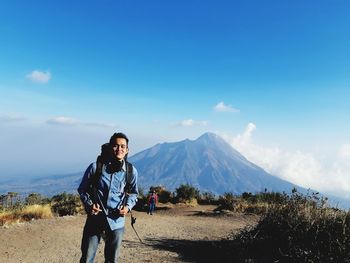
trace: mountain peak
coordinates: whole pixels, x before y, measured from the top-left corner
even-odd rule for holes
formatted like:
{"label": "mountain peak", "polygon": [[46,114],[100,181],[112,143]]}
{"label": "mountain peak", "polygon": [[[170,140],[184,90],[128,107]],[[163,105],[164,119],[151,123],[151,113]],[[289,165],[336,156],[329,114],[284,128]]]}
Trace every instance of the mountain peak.
{"label": "mountain peak", "polygon": [[197,138],[198,141],[209,140],[215,140],[219,138],[222,139],[216,134],[211,132],[207,132],[201,135],[201,136]]}
{"label": "mountain peak", "polygon": [[209,191],[216,194],[222,194],[226,192],[240,193],[245,192],[256,192],[263,191],[264,189],[285,191],[292,188],[291,184],[274,177],[266,172],[261,168],[250,162],[227,142],[217,134],[210,132],[203,134],[195,140],[185,140],[177,142],[159,144],[131,157],[130,160],[137,168],[139,172],[139,184],[147,188],[151,186],[160,185],[166,186],[169,190],[174,191],[180,184],[189,184],[198,188],[203,191]]}
{"label": "mountain peak", "polygon": [[[215,148],[221,149],[223,151],[232,153],[232,152],[237,156],[241,156],[239,152],[238,152],[226,141],[223,138],[216,134],[211,132],[206,132],[208,133],[205,133],[198,138],[194,142],[198,144],[203,145],[212,149]],[[244,158],[243,155],[242,158]]]}

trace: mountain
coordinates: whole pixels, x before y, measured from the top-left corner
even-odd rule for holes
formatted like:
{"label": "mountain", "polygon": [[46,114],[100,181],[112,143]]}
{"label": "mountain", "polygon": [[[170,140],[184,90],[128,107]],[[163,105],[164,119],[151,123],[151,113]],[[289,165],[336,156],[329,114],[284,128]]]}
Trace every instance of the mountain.
{"label": "mountain", "polygon": [[271,191],[290,192],[293,187],[301,188],[293,184],[283,180],[268,173],[258,166],[249,161],[220,137],[212,133],[206,133],[195,140],[191,140],[187,139],[179,142],[158,144],[131,157],[130,160],[135,166],[139,173],[139,185],[147,190],[151,186],[161,185],[172,191],[176,189],[180,184],[189,184],[203,191],[207,191],[217,194],[222,194],[226,192],[231,192],[235,194],[240,194],[244,192],[258,192],[266,190]]}
{"label": "mountain", "polygon": [[[294,187],[300,192],[306,194],[307,190],[272,175],[268,173],[258,166],[249,161],[242,155],[217,135],[212,133],[206,133],[195,140],[184,140],[179,142],[158,144],[132,156],[128,159],[135,165],[139,173],[139,186],[146,190],[151,186],[165,186],[167,190],[173,191],[182,184],[189,184],[195,186],[202,192],[207,191],[216,194],[222,194],[226,192],[231,192],[235,194],[240,194],[244,192],[250,192],[254,193],[264,191],[284,192],[289,193]],[[79,172],[62,175],[54,175],[34,179],[28,178],[8,180],[9,179],[0,181],[0,194],[5,194],[8,192],[18,192],[20,196],[25,197],[30,193],[38,193],[49,197],[64,192],[75,193],[83,175],[83,171]],[[350,199],[328,196],[331,204],[346,209],[350,208]]]}

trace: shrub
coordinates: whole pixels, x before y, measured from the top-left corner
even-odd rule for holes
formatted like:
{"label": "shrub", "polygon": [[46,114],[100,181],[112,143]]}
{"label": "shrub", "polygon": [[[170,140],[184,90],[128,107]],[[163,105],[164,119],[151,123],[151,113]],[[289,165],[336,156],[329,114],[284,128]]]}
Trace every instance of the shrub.
{"label": "shrub", "polygon": [[181,185],[175,190],[176,192],[176,199],[181,202],[191,201],[193,199],[198,199],[200,196],[200,191],[196,188],[188,184],[184,184],[186,185]]}
{"label": "shrub", "polygon": [[43,199],[44,198],[40,195],[42,194],[36,193],[30,193],[25,199],[25,204],[29,205],[40,204],[42,203]]}
{"label": "shrub", "polygon": [[237,204],[237,198],[231,193],[224,193],[224,195],[219,197],[219,208],[218,206],[217,210],[229,210],[234,211]]}
{"label": "shrub", "polygon": [[173,202],[173,196],[171,192],[164,189],[164,190],[160,192],[158,196],[159,198],[159,202],[165,203],[172,202]]}
{"label": "shrub", "polygon": [[162,203],[172,202],[173,200],[173,196],[171,192],[166,190],[164,187],[158,187],[154,188],[154,190],[157,194],[158,196],[158,201]]}
{"label": "shrub", "polygon": [[173,201],[173,197],[171,192],[166,190],[165,187],[161,186],[151,186],[150,188],[150,192],[155,191],[158,196],[158,201],[162,203],[172,202]]}
{"label": "shrub", "polygon": [[250,200],[249,199],[253,198],[253,194],[249,192],[243,192],[242,194],[242,198],[246,200]]}
{"label": "shrub", "polygon": [[326,206],[325,200],[315,194],[304,196],[296,192],[287,198],[283,204],[276,203],[271,205],[256,227],[252,230],[246,230],[233,239],[233,245],[241,248],[235,248],[240,254],[239,256],[241,261],[252,259],[260,262],[350,262],[350,212],[347,212]]}
{"label": "shrub", "polygon": [[80,199],[79,195],[75,194],[71,194],[65,192],[58,195],[53,196],[51,202],[52,200],[52,208],[54,212],[60,216],[70,215],[74,215],[79,213],[83,211],[83,208]]}
{"label": "shrub", "polygon": [[255,196],[256,202],[264,202],[270,204],[280,204],[280,205],[284,204],[289,200],[289,196],[285,193],[273,192],[263,192],[265,193],[260,193]]}
{"label": "shrub", "polygon": [[209,192],[205,192],[200,195],[199,203],[202,204],[207,205],[211,204],[210,205],[218,204],[218,201],[213,193]]}

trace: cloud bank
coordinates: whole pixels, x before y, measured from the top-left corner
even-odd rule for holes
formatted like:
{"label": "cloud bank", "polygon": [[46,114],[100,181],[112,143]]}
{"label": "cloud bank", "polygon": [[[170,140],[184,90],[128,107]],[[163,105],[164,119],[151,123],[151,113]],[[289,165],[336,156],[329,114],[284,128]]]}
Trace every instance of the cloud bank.
{"label": "cloud bank", "polygon": [[256,125],[250,122],[243,133],[233,136],[223,136],[232,146],[244,155],[247,159],[263,168],[268,172],[298,185],[320,191],[325,193],[337,195],[337,196],[350,198],[350,144],[345,144],[340,146],[337,155],[326,159],[311,153],[307,153],[299,150],[294,152],[286,151],[278,147],[267,147],[256,144],[253,139],[253,134],[256,129]]}

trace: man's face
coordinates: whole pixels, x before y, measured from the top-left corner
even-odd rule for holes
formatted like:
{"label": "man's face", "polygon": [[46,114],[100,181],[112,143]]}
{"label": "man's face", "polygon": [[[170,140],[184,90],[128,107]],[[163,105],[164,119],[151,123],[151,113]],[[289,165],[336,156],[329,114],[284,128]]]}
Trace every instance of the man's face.
{"label": "man's face", "polygon": [[116,143],[113,147],[113,152],[114,152],[117,159],[120,160],[124,159],[125,156],[128,152],[128,148],[126,139],[122,138],[116,138]]}

